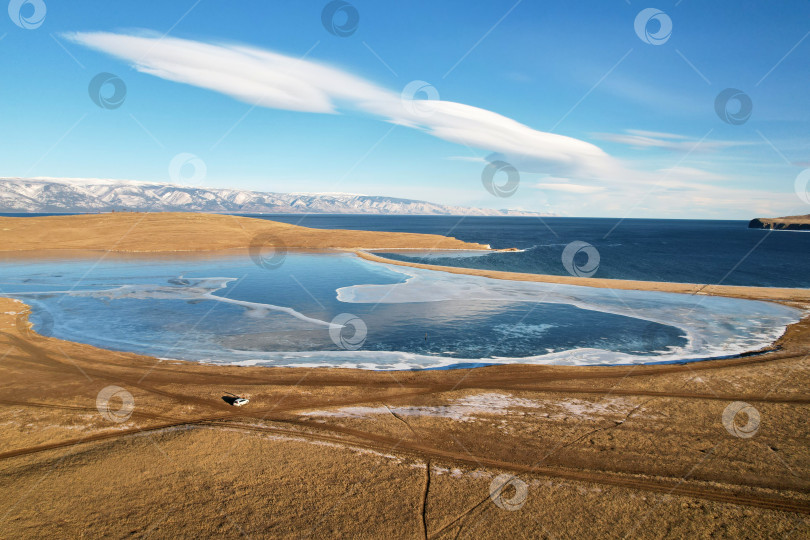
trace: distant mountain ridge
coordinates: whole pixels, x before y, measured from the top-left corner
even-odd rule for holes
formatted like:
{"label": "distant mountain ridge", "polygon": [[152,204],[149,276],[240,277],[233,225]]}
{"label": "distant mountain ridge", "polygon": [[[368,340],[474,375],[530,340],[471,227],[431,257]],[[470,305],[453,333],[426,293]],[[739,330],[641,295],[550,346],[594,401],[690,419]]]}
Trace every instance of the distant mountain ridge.
{"label": "distant mountain ridge", "polygon": [[280,193],[218,188],[205,188],[162,183],[96,179],[0,178],[0,212],[42,213],[79,212],[106,212],[114,210],[231,213],[352,213],[379,214],[501,216],[529,216],[550,215],[518,210],[496,210],[443,205],[430,202],[390,197],[339,193]]}

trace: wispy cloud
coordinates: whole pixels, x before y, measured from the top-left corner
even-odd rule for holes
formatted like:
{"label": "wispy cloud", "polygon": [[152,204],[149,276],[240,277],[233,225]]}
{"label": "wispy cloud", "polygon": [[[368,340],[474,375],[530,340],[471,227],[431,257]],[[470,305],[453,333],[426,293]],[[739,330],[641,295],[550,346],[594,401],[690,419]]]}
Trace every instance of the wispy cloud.
{"label": "wispy cloud", "polygon": [[578,194],[586,194],[597,193],[605,190],[606,188],[602,186],[586,185],[561,182],[541,182],[533,185],[534,188],[549,191],[555,191]]}
{"label": "wispy cloud", "polygon": [[638,130],[625,130],[624,133],[595,133],[595,137],[601,140],[625,144],[637,148],[657,148],[679,152],[694,152],[701,153],[714,152],[730,147],[750,145],[750,142],[736,141],[722,141],[702,140],[677,134]]}
{"label": "wispy cloud", "polygon": [[315,61],[298,59],[270,51],[242,45],[203,42],[155,36],[99,32],[65,34],[69,40],[127,61],[138,70],[164,79],[212,90],[251,104],[263,107],[319,113],[355,111],[374,115],[385,121],[421,130],[441,139],[491,152],[493,159],[503,159],[521,170],[579,177],[602,176],[619,167],[613,158],[591,143],[561,135],[539,131],[497,113],[461,103],[439,100],[413,100],[346,72]]}
{"label": "wispy cloud", "polygon": [[678,166],[661,169],[657,172],[670,178],[685,180],[703,182],[715,182],[727,180],[730,178],[729,177],[692,167]]}

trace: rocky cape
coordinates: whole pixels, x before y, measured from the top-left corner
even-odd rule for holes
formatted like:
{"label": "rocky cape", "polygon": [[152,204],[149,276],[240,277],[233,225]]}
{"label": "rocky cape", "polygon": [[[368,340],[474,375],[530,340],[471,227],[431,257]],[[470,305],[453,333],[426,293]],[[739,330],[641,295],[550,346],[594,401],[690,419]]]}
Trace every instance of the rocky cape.
{"label": "rocky cape", "polygon": [[810,214],[806,215],[789,216],[776,218],[756,218],[750,221],[748,227],[753,228],[779,230],[806,230],[810,231]]}
{"label": "rocky cape", "polygon": [[151,183],[132,181],[91,179],[14,178],[0,178],[0,213],[76,213],[122,211],[241,213],[249,214],[298,213],[342,213],[424,215],[515,216],[550,215],[516,210],[496,210],[443,205],[424,201],[379,196],[339,193],[281,193],[189,186],[166,183]]}

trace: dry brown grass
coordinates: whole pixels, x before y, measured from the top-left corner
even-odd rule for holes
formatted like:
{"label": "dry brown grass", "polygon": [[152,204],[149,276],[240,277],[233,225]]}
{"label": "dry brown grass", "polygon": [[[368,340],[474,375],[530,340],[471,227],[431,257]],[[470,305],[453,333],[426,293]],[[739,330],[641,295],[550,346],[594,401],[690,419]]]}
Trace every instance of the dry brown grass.
{"label": "dry brown grass", "polygon": [[332,248],[359,248],[486,249],[484,245],[464,242],[450,237],[426,234],[314,229],[261,219],[229,215],[188,213],[119,213],[38,217],[0,217],[0,251],[77,250],[99,250],[121,252],[150,252],[201,251],[247,248],[262,235],[267,236],[258,243],[265,245],[281,245],[287,248],[325,249]]}
{"label": "dry brown grass", "polygon": [[800,215],[788,216],[773,218],[756,218],[768,228],[782,228],[778,225],[810,225],[810,213],[805,215]]}
{"label": "dry brown grass", "polygon": [[[810,509],[808,398],[810,327],[806,321],[793,325],[779,343],[780,350],[755,357],[681,365],[598,368],[586,367],[501,366],[471,370],[382,373],[357,370],[225,367],[173,362],[35,336],[11,314],[26,309],[20,302],[0,298],[0,429],[0,530],[13,537],[199,536],[424,538],[424,524],[430,538],[532,537],[573,538],[789,537],[807,535]],[[720,421],[725,406],[737,400],[754,404],[763,418],[757,435],[749,440],[730,436]],[[528,485],[525,505],[513,512],[499,508],[489,498],[490,482],[501,473],[513,474]],[[134,398],[133,416],[121,423],[107,421],[96,409],[96,395],[109,384],[125,388]],[[461,420],[440,413],[484,394],[495,394],[513,400],[508,408],[476,410]],[[249,406],[234,409],[220,399],[226,389],[251,398]],[[376,408],[359,415],[331,415],[348,407]]]}

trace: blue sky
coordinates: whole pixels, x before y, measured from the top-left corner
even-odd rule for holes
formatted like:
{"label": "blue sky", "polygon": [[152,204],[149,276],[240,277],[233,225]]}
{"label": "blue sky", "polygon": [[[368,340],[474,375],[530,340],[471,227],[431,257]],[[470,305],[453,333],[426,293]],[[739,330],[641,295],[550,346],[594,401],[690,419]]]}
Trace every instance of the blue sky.
{"label": "blue sky", "polygon": [[[2,73],[2,177],[57,177],[173,181],[168,168],[177,154],[195,154],[205,165],[205,177],[191,179],[196,185],[269,191],[346,192],[414,198],[449,204],[522,209],[576,216],[743,218],[810,212],[794,186],[797,175],[810,165],[810,76],[810,2],[665,1],[652,4],[618,0],[569,1],[411,2],[351,1],[360,19],[355,31],[344,38],[328,32],[321,20],[326,1],[222,3],[211,0],[160,2],[64,2],[37,0],[46,6],[45,18],[38,28],[22,29],[8,16],[0,24]],[[504,161],[520,172],[520,187],[511,197],[494,197],[481,184],[487,159]],[[125,102],[115,109],[100,108],[88,95],[88,83],[101,72],[114,74],[126,84]],[[736,125],[722,121],[715,109],[715,98],[726,88],[740,89],[754,105],[749,119]],[[646,43],[633,26],[640,11],[653,7],[670,19],[673,31],[659,44]],[[415,97],[439,97],[413,112],[398,96],[411,81],[426,81],[432,89]],[[18,1],[29,26],[36,26],[34,4]],[[642,27],[655,38],[660,24],[653,19]],[[212,51],[223,54],[219,64],[205,60]],[[264,52],[276,53],[267,66],[261,64]]]}

